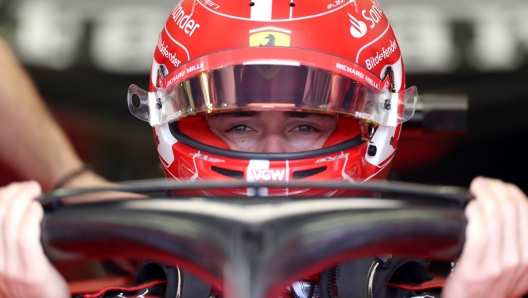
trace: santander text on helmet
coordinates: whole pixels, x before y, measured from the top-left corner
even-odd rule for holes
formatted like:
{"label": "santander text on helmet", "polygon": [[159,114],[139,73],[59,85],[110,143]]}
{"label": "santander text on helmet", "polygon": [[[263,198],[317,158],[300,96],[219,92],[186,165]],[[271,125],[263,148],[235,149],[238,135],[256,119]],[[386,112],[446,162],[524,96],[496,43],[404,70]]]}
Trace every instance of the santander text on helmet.
{"label": "santander text on helmet", "polygon": [[192,19],[191,18],[193,14],[193,12],[192,12],[188,15],[186,15],[184,10],[182,9],[181,5],[178,5],[174,10],[172,13],[172,18],[179,28],[183,30],[187,35],[192,36],[192,35],[196,29],[200,27],[201,26]]}
{"label": "santander text on helmet", "polygon": [[363,10],[362,13],[363,17],[367,20],[371,22],[370,28],[374,28],[379,21],[381,20],[381,15],[382,17],[383,13],[381,9],[377,4],[375,1],[371,0],[372,4],[373,3],[372,7],[368,12],[369,16],[371,17],[367,17],[367,10]]}

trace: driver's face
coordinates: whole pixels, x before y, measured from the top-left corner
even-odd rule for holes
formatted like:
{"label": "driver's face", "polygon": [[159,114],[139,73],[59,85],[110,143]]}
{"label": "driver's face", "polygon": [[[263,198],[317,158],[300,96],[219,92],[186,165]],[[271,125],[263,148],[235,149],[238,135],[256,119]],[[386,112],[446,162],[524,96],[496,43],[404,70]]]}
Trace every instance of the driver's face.
{"label": "driver's face", "polygon": [[337,116],[331,115],[313,113],[295,112],[267,111],[263,112],[239,112],[215,114],[207,116],[207,122],[211,131],[225,142],[233,150],[250,152],[271,153],[277,153],[298,152],[322,148],[325,142],[335,130],[337,126]]}

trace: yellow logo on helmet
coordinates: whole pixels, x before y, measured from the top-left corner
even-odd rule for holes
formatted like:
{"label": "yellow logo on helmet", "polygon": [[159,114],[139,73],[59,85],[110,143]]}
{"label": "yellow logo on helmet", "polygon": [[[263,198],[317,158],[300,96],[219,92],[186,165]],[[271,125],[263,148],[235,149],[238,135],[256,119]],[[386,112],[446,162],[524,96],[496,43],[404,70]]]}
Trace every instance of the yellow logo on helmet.
{"label": "yellow logo on helmet", "polygon": [[289,47],[291,38],[291,30],[289,30],[271,26],[267,26],[250,30],[249,43],[249,47],[270,46],[276,46]]}

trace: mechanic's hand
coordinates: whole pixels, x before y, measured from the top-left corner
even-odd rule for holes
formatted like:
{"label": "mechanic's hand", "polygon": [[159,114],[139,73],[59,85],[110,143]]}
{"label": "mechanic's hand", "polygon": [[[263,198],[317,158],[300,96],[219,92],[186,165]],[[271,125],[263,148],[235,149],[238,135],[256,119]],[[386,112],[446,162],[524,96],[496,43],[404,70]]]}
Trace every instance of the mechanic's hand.
{"label": "mechanic's hand", "polygon": [[37,182],[23,182],[21,183],[13,183],[5,187],[0,188],[0,297],[5,298],[17,297],[32,298],[63,298],[70,297],[66,282],[45,256],[40,241],[40,223],[43,217],[43,210],[40,204],[34,200],[41,194],[41,188]]}
{"label": "mechanic's hand", "polygon": [[516,186],[499,180],[477,177],[472,181],[470,189],[476,200],[472,201],[466,209],[466,216],[468,220],[466,231],[466,242],[459,262],[446,284],[442,296],[447,298],[468,297],[487,297],[502,298],[519,297],[528,292],[528,202],[525,194]]}

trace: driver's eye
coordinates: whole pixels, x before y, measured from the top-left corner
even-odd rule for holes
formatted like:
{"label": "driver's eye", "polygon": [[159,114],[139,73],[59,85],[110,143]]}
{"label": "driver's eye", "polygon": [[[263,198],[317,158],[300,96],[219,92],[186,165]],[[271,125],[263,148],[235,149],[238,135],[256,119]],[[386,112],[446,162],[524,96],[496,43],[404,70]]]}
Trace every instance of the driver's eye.
{"label": "driver's eye", "polygon": [[247,126],[242,124],[238,124],[240,125],[236,125],[226,131],[228,132],[233,131],[240,132],[252,130]]}
{"label": "driver's eye", "polygon": [[294,131],[305,132],[311,132],[315,131],[318,132],[318,130],[313,127],[309,125],[298,125],[294,130]]}

